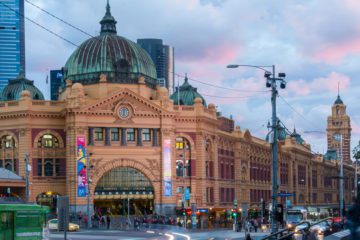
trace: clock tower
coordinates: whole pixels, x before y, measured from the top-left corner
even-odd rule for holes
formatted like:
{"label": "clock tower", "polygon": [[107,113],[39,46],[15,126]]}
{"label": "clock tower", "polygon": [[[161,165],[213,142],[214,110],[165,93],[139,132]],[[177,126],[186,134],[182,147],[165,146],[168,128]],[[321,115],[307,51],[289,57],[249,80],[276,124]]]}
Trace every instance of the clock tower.
{"label": "clock tower", "polygon": [[339,95],[338,95],[336,100],[333,105],[332,108],[331,116],[328,116],[327,123],[327,133],[328,153],[332,152],[336,153],[336,160],[340,160],[340,147],[342,144],[342,152],[343,162],[350,164],[351,162],[350,150],[351,136],[351,128],[350,117],[346,113],[346,106],[343,102]]}

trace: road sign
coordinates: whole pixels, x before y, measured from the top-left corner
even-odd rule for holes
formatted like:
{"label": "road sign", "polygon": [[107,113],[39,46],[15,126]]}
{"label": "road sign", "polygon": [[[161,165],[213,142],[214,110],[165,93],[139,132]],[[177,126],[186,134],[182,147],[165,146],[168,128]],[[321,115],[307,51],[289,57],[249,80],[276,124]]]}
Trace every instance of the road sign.
{"label": "road sign", "polygon": [[281,197],[294,197],[294,193],[279,193],[278,196]]}
{"label": "road sign", "polygon": [[190,188],[186,188],[185,191],[185,198],[184,196],[185,200],[190,200]]}

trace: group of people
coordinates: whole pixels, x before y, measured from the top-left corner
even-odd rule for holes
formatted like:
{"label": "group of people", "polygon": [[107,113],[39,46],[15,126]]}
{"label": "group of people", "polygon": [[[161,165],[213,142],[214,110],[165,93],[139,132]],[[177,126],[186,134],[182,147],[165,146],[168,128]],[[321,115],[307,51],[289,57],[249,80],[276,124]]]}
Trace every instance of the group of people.
{"label": "group of people", "polygon": [[[91,216],[92,226],[92,227],[105,228],[110,229],[111,221],[111,219],[110,214],[102,215],[97,214],[99,213],[95,213]],[[88,216],[83,214],[81,210],[77,215],[78,221],[81,226],[82,222],[86,227],[88,223]]]}

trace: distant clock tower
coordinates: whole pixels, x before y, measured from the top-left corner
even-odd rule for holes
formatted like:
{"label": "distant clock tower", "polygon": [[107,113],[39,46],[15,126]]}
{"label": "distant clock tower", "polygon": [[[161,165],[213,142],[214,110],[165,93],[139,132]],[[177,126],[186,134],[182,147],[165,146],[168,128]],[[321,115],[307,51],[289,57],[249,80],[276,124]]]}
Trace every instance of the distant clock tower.
{"label": "distant clock tower", "polygon": [[342,150],[343,162],[350,164],[351,162],[350,150],[351,136],[351,128],[350,117],[346,113],[346,107],[338,94],[337,98],[332,107],[332,112],[331,116],[328,116],[327,123],[327,134],[328,152],[335,151],[337,156],[337,160],[340,160],[339,155],[340,157],[340,153],[341,137],[342,139]]}

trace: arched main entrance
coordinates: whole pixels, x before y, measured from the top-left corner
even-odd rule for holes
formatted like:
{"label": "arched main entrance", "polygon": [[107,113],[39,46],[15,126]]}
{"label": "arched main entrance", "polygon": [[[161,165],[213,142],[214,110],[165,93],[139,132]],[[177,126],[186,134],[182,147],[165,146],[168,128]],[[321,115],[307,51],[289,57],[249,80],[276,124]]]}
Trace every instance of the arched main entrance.
{"label": "arched main entrance", "polygon": [[152,184],[144,174],[134,168],[124,167],[114,168],[103,176],[99,181],[95,188],[94,197],[94,212],[103,214],[109,211],[115,215],[127,215],[128,213],[131,215],[139,215],[152,214],[154,209],[154,193]]}

